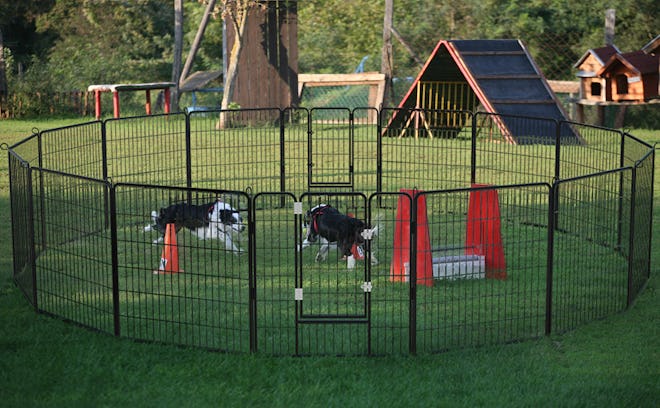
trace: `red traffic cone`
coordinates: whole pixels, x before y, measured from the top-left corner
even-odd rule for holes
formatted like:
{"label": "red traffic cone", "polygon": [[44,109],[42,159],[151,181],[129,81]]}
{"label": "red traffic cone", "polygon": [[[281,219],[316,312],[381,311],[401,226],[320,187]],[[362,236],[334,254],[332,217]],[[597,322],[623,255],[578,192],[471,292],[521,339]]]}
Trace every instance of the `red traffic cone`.
{"label": "red traffic cone", "polygon": [[175,225],[170,223],[166,227],[166,231],[164,239],[164,247],[161,256],[159,268],[153,271],[154,274],[169,274],[182,272],[184,271],[179,269],[178,249],[176,237],[176,230]]}

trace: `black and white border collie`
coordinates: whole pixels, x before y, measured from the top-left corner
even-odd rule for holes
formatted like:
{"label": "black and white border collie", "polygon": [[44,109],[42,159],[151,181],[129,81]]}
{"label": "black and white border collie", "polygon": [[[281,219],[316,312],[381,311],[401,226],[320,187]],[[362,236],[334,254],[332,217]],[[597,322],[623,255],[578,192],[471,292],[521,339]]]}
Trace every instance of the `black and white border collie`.
{"label": "black and white border collie", "polygon": [[[303,250],[319,240],[320,246],[315,259],[317,263],[326,260],[331,247],[337,247],[344,258],[352,257],[352,249],[353,245],[359,246],[363,245],[367,236],[371,236],[376,229],[369,230],[363,221],[343,214],[333,207],[326,204],[320,204],[306,212],[304,219],[305,238],[300,249]],[[372,264],[379,263],[373,255],[371,259]]]}
{"label": "black and white border collie", "polygon": [[233,243],[232,234],[240,234],[245,228],[240,212],[221,199],[207,204],[197,205],[182,203],[173,204],[167,207],[161,208],[159,212],[152,211],[151,215],[153,224],[144,227],[144,232],[156,230],[162,235],[152,243],[156,244],[163,241],[166,230],[167,224],[174,224],[177,233],[183,228],[187,228],[194,235],[201,239],[218,239],[224,242],[227,249],[237,254],[242,251]]}

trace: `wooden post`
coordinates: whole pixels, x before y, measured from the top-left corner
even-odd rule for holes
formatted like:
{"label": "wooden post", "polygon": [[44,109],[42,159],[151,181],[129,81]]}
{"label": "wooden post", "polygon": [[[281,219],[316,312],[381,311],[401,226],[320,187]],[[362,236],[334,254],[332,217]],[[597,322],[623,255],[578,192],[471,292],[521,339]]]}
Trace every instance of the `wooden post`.
{"label": "wooden post", "polygon": [[169,87],[164,89],[164,112],[167,114],[169,114],[171,109],[170,103],[171,99],[170,94],[170,89]]}
{"label": "wooden post", "polygon": [[101,92],[100,90],[96,90],[94,91],[95,103],[95,116],[96,120],[99,120],[101,116]]}
{"label": "wooden post", "polygon": [[151,115],[151,105],[150,90],[148,89],[144,91],[146,92],[145,96],[146,100],[145,101],[145,110],[147,115]]}
{"label": "wooden post", "polygon": [[6,77],[6,69],[4,57],[4,51],[2,31],[0,29],[0,105],[6,98],[8,93],[8,89]]}
{"label": "wooden post", "polygon": [[119,94],[119,92],[115,90],[115,91],[112,92],[113,96],[113,106],[114,118],[119,118],[120,116]]}
{"label": "wooden post", "polygon": [[575,104],[576,112],[576,121],[580,123],[584,123],[584,106],[580,103],[579,102]]}
{"label": "wooden post", "polygon": [[208,3],[199,25],[196,35],[190,49],[183,68],[180,74],[180,76],[177,82],[180,86],[188,76],[197,52],[198,51],[207,26],[212,13],[215,6],[216,0],[210,0]]}
{"label": "wooden post", "polygon": [[383,44],[381,58],[381,71],[385,76],[385,83],[383,105],[387,106],[391,101],[394,105],[393,98],[392,86],[393,68],[393,64],[392,43],[391,39],[392,33],[393,9],[393,0],[385,0],[385,10],[383,30]]}
{"label": "wooden post", "polygon": [[607,9],[605,13],[606,13],[605,18],[605,45],[614,45],[615,27],[615,9]]}

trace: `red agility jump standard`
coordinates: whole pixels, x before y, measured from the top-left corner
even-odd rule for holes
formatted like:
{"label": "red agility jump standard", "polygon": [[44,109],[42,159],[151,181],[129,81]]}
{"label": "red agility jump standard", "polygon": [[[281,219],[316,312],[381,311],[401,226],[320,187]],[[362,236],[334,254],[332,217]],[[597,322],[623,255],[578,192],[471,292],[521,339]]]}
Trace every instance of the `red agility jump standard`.
{"label": "red agility jump standard", "polygon": [[424,195],[414,196],[420,191],[401,189],[401,193],[407,193],[398,197],[396,222],[395,226],[393,256],[390,268],[390,281],[408,282],[410,278],[411,267],[410,263],[411,243],[411,198],[417,202],[416,226],[416,281],[418,285],[433,286],[432,257],[426,205],[426,199]]}
{"label": "red agility jump standard", "polygon": [[157,82],[155,83],[123,84],[110,84],[90,85],[87,92],[94,92],[95,102],[95,118],[98,120],[101,116],[101,92],[112,92],[113,96],[113,108],[114,118],[119,118],[120,114],[119,91],[139,91],[144,90],[146,99],[145,106],[146,115],[151,115],[151,99],[150,94],[151,90],[164,90],[164,113],[170,113],[170,89],[176,85],[172,82]]}
{"label": "red agility jump standard", "polygon": [[[486,278],[507,279],[506,267],[501,234],[500,210],[497,190],[493,189],[470,190],[468,208],[465,249],[465,255],[480,255],[485,256]],[[473,184],[472,187],[487,187],[487,185]]]}

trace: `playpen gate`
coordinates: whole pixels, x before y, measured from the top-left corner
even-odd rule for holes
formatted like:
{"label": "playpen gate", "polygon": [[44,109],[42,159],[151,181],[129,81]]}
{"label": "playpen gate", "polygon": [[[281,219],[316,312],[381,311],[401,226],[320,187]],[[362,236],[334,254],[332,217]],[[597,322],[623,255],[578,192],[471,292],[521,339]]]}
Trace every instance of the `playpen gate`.
{"label": "playpen gate", "polygon": [[345,108],[313,108],[310,112],[310,130],[308,138],[308,185],[309,189],[346,188],[352,190],[354,186],[354,162],[352,114],[350,110]]}
{"label": "playpen gate", "polygon": [[[333,245],[327,255],[327,259],[318,262],[314,259],[320,247],[318,242],[298,253],[299,258],[296,269],[296,280],[295,297],[296,303],[296,332],[299,346],[297,352],[305,354],[304,344],[314,344],[310,340],[320,335],[335,337],[335,341],[329,343],[338,345],[333,353],[368,353],[369,348],[368,339],[370,309],[370,265],[366,260],[353,262],[343,258],[341,253]],[[321,194],[307,193],[302,195],[296,211],[302,220],[308,210],[319,204],[330,204],[341,212],[367,221],[366,197],[360,193],[325,193]],[[354,339],[347,344],[344,339]]]}

